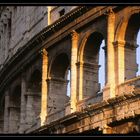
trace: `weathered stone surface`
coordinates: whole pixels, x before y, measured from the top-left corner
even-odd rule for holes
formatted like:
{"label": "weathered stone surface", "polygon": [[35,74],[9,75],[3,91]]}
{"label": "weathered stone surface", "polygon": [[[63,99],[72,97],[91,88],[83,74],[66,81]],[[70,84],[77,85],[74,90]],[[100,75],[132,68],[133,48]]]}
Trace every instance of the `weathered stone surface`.
{"label": "weathered stone surface", "polygon": [[[137,49],[136,38],[139,27],[139,19],[140,6],[127,7],[111,6],[95,6],[93,7],[83,6],[2,6],[0,8],[0,96],[0,133],[31,133],[68,134],[82,133],[80,134],[99,133],[110,134],[139,132],[140,101],[140,77],[135,75],[139,67],[136,61],[136,47]],[[100,68],[99,61],[99,52],[103,39],[105,42],[104,52],[105,56],[105,68],[104,72],[105,80],[105,85],[102,90],[99,81],[99,72]],[[70,79],[68,79],[68,73],[70,70]],[[70,80],[70,89],[67,88]],[[70,95],[67,95],[68,91],[70,90]]]}

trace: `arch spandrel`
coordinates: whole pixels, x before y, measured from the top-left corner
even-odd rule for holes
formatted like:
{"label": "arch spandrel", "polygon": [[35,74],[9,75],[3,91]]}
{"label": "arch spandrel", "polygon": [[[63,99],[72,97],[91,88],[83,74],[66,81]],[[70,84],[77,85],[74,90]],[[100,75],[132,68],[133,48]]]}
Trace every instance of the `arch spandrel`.
{"label": "arch spandrel", "polygon": [[83,60],[83,57],[84,49],[88,39],[92,34],[96,34],[97,33],[101,35],[103,39],[104,37],[105,39],[105,35],[99,31],[97,30],[93,30],[95,31],[90,31],[86,32],[84,36],[79,43],[79,47],[77,48],[79,48],[78,53],[77,62],[81,62],[82,64]]}
{"label": "arch spandrel", "polygon": [[[126,32],[128,25],[128,23],[132,15],[140,13],[140,7],[135,7],[133,8],[134,7],[130,8],[127,10],[127,14],[123,14],[125,15],[121,18],[119,23],[116,29],[115,33],[114,42],[119,41],[124,41],[125,39]],[[135,21],[138,22],[140,21]]]}

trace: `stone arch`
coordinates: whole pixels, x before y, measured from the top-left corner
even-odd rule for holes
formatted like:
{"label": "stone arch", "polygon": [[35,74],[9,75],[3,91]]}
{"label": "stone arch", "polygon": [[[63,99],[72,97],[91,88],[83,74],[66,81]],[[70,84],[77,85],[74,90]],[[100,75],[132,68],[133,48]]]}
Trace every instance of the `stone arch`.
{"label": "stone arch", "polygon": [[135,7],[137,8],[132,9],[134,8],[127,10],[127,14],[123,15],[125,16],[121,18],[117,28],[116,27],[115,35],[114,38],[115,36],[114,40],[115,42],[118,41],[124,41],[125,39],[125,34],[128,26],[128,22],[132,15],[140,13],[140,8],[139,8]]}
{"label": "stone arch", "polygon": [[130,10],[127,17],[122,20],[122,22],[119,27],[117,32],[120,32],[116,37],[115,39],[119,42],[119,41],[123,41],[124,53],[124,80],[127,80],[136,77],[136,73],[138,69],[138,66],[136,62],[136,50],[137,46],[136,42],[138,33],[140,27],[139,22],[135,22],[138,21],[140,21],[140,8],[136,9],[134,9]]}
{"label": "stone arch", "polygon": [[67,53],[63,53],[65,52],[55,55],[57,56],[52,60],[49,70],[49,79],[47,80],[49,88],[48,109],[48,114],[54,113],[56,111],[64,108],[66,103],[69,101],[69,97],[65,94],[67,94],[67,86],[68,82],[67,79],[67,75],[70,63],[69,60]]}
{"label": "stone arch", "polygon": [[91,34],[93,32],[86,32],[85,35],[81,41],[80,45],[79,46],[78,57],[77,61],[79,62],[83,62],[82,57],[83,57],[84,47],[86,43],[88,38]]}
{"label": "stone arch", "polygon": [[139,21],[140,17],[140,11],[139,13],[135,13],[130,16],[128,20],[127,28],[126,28],[125,32],[124,36],[125,35],[124,37],[125,41],[129,42],[130,44],[131,42],[135,44],[136,42],[136,37],[138,33],[138,31],[140,27],[139,22],[135,22],[138,21]]}
{"label": "stone arch", "polygon": [[139,13],[135,13],[131,15],[129,19],[127,29],[126,27],[125,37],[125,41],[129,43],[126,43],[125,50],[125,79],[130,79],[136,77],[136,74],[138,70],[138,65],[136,61],[136,56],[137,46],[138,48],[137,43],[137,38],[138,32],[140,28],[140,24],[139,24],[140,22],[136,22],[136,21],[140,21],[140,11],[139,9]]}
{"label": "stone arch", "polygon": [[51,76],[52,65],[54,64],[54,62],[59,55],[62,54],[66,54],[69,62],[70,60],[70,56],[67,51],[68,50],[63,49],[61,50],[60,50],[53,55],[55,56],[51,58],[49,64],[50,62],[48,70],[48,74],[47,77],[50,78],[51,78],[52,74]]}
{"label": "stone arch", "polygon": [[13,89],[10,95],[10,99],[9,112],[9,124],[10,124],[9,128],[9,132],[12,133],[17,133],[19,129],[20,123],[20,119],[21,103],[21,85],[16,85]]}
{"label": "stone arch", "polygon": [[[57,55],[53,62],[50,73],[51,77],[61,78],[66,79],[66,74],[65,76],[66,69],[67,69],[69,65],[69,61],[67,55],[64,53],[60,53],[62,54]],[[57,72],[56,70],[57,68]]]}
{"label": "stone arch", "polygon": [[90,96],[95,96],[100,89],[100,85],[98,80],[98,76],[99,64],[98,66],[99,60],[99,54],[100,46],[104,38],[104,37],[100,32],[94,31],[96,32],[87,32],[81,43],[78,54],[78,68],[80,80],[79,84],[79,95],[83,97],[79,97],[79,99],[86,98]]}
{"label": "stone arch", "polygon": [[42,78],[40,70],[36,68],[36,69],[33,70],[27,84],[27,88],[26,101],[26,123],[27,127],[29,127],[38,121],[36,120],[38,119],[41,112],[41,82]]}

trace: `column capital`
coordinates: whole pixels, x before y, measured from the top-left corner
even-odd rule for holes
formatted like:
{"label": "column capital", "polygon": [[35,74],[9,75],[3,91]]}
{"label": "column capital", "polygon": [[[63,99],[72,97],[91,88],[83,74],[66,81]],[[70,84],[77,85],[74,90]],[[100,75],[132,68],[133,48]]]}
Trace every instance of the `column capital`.
{"label": "column capital", "polygon": [[67,84],[67,80],[66,80],[62,78],[52,77],[47,77],[49,78],[45,80],[49,82],[51,81],[64,83],[66,82]]}
{"label": "column capital", "polygon": [[3,24],[7,24],[8,23],[8,19],[7,19],[6,15],[2,15],[1,20],[1,21]]}
{"label": "column capital", "polygon": [[43,57],[44,55],[48,57],[48,53],[44,47],[40,52]]}
{"label": "column capital", "polygon": [[119,40],[114,42],[113,43],[114,47],[124,47],[125,46],[127,48],[132,48],[133,49],[138,47],[139,45],[135,43],[133,43],[123,40]]}
{"label": "column capital", "polygon": [[105,13],[105,15],[112,16],[110,15],[115,15],[115,14],[112,8],[110,6],[110,9],[109,7]]}
{"label": "column capital", "polygon": [[72,40],[77,40],[79,35],[78,34],[75,30],[72,30],[71,34]]}
{"label": "column capital", "polygon": [[80,61],[76,63],[76,66],[83,66],[84,64],[84,62],[82,61]]}
{"label": "column capital", "polygon": [[118,41],[113,42],[114,47],[123,46],[126,44],[126,41],[122,40],[118,40]]}

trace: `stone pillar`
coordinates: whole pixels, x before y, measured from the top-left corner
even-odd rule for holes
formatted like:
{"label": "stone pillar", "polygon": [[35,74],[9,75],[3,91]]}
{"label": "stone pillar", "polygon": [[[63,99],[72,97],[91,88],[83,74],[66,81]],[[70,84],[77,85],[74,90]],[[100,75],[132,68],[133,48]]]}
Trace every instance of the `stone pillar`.
{"label": "stone pillar", "polygon": [[26,108],[26,128],[28,129],[29,128],[34,124],[35,120],[35,110],[34,112],[35,108],[33,107],[34,101],[34,95],[30,89],[29,88],[26,94],[27,101]]}
{"label": "stone pillar", "polygon": [[67,89],[67,87],[68,81],[64,79],[60,78],[54,78],[54,77],[50,79],[47,79],[49,87],[48,102],[48,110],[47,114],[48,113],[47,115],[49,115],[55,112],[57,112],[57,111],[65,108],[65,104],[68,102],[66,93]]}
{"label": "stone pillar", "polygon": [[135,78],[136,77],[136,73],[138,69],[138,64],[136,62],[136,49],[138,46],[139,45],[130,42],[126,42],[125,45],[125,80],[130,80],[128,79]]}
{"label": "stone pillar", "polygon": [[113,43],[115,48],[115,65],[116,63],[115,68],[116,77],[115,80],[117,85],[118,85],[124,82],[125,78],[125,47],[124,49],[125,45],[125,41],[118,41]]}
{"label": "stone pillar", "polygon": [[26,127],[27,129],[36,124],[39,125],[40,122],[37,122],[38,119],[40,115],[41,110],[41,106],[40,101],[41,100],[40,97],[40,92],[33,89],[28,89],[26,93]]}
{"label": "stone pillar", "polygon": [[51,6],[48,6],[48,25],[52,24],[51,23],[51,16],[50,12],[51,10]]}
{"label": "stone pillar", "polygon": [[113,43],[114,39],[114,33],[115,19],[115,15],[113,11],[112,10],[111,8],[108,12],[107,23],[108,21],[107,30],[107,86],[110,87],[110,91],[108,92],[104,92],[103,97],[103,99],[107,99],[110,98],[115,97],[115,65],[114,61],[115,63],[114,47]]}
{"label": "stone pillar", "polygon": [[48,96],[48,89],[46,79],[47,81],[48,67],[48,59],[47,52],[44,48],[43,50],[42,57],[42,82],[41,97],[41,112],[40,116],[41,120],[41,127],[45,122],[47,114],[47,106],[48,102],[47,104]]}
{"label": "stone pillar", "polygon": [[[138,66],[136,63],[136,49],[137,45],[132,45],[129,43],[123,40],[119,40],[113,43],[115,48],[115,70],[116,76],[115,76],[116,85],[121,85],[119,84],[126,82],[124,81],[135,77],[136,75],[137,70]],[[116,91],[116,95],[119,95],[120,93],[117,89]]]}
{"label": "stone pillar", "polygon": [[24,73],[22,76],[21,83],[21,106],[20,121],[20,126],[19,133],[24,133],[25,128],[27,127],[25,125],[26,121],[25,123],[26,112],[25,114],[26,110],[26,100],[25,96],[26,92],[26,81]]}
{"label": "stone pillar", "polygon": [[9,108],[9,133],[18,133],[20,124],[19,120],[20,118],[20,107],[14,106],[15,105],[10,105]]}
{"label": "stone pillar", "polygon": [[5,95],[5,103],[4,116],[4,133],[8,133],[9,131],[9,112],[8,108],[9,104],[9,90],[6,90]]}
{"label": "stone pillar", "polygon": [[76,31],[72,31],[71,37],[72,35],[72,40],[71,55],[71,84],[70,82],[71,88],[71,113],[76,111],[77,94],[77,66],[76,68],[77,59],[78,43],[78,33]]}
{"label": "stone pillar", "polygon": [[84,62],[80,61],[82,62],[78,62],[77,65],[76,63],[78,72],[77,75],[77,79],[79,80],[78,83],[77,87],[78,91],[78,96],[77,100],[79,100],[79,101],[83,99],[83,98],[87,98],[91,96],[96,96],[97,93],[100,89],[100,84],[98,82],[98,75],[99,67],[100,67],[99,65],[95,63]]}
{"label": "stone pillar", "polygon": [[79,101],[83,99],[83,62],[78,62],[77,65],[78,72],[78,76],[77,79],[79,79],[78,83],[80,83],[76,86],[78,86],[78,101]]}

